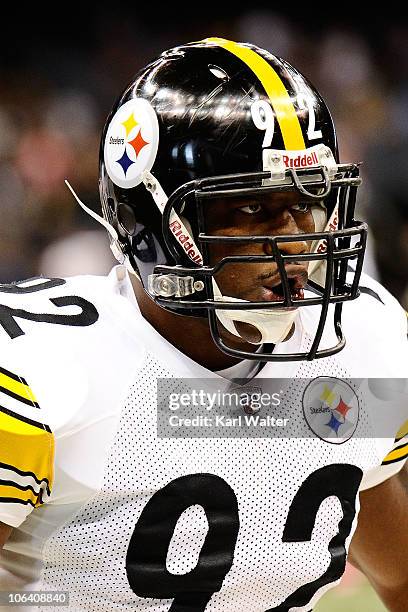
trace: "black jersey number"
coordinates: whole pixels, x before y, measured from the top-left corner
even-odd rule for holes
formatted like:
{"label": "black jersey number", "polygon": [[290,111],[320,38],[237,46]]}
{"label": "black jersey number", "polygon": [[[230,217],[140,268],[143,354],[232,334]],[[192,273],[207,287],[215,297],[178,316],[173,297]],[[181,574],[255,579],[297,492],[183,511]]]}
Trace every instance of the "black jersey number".
{"label": "black jersey number", "polygon": [[288,612],[293,606],[298,607],[307,605],[318,590],[322,587],[341,578],[345,568],[346,560],[346,552],[345,541],[351,531],[352,525],[356,510],[355,503],[358,490],[363,474],[361,469],[354,465],[346,464],[332,464],[319,469],[308,476],[295,495],[290,506],[282,538],[282,542],[301,542],[310,541],[317,513],[323,500],[330,496],[335,496],[339,499],[343,514],[338,526],[338,532],[327,545],[331,558],[329,566],[324,574],[312,582],[305,584],[290,595],[277,607],[271,608],[266,612]]}
{"label": "black jersey number", "polygon": [[[62,296],[54,298],[50,298],[49,301],[58,308],[73,306],[79,307],[80,312],[76,314],[59,314],[43,312],[31,312],[23,309],[11,307],[0,303],[0,324],[7,333],[11,339],[24,335],[24,331],[21,326],[17,323],[17,319],[23,319],[38,322],[71,326],[88,326],[94,324],[98,319],[99,315],[94,305],[84,298],[77,296]],[[53,279],[39,278],[35,278],[6,285],[0,285],[0,293],[15,294],[19,295],[44,291],[65,284],[66,280],[57,278]]]}
{"label": "black jersey number", "polygon": [[[222,582],[232,565],[235,546],[239,528],[238,505],[234,490],[221,478],[211,474],[193,474],[175,479],[153,495],[143,510],[137,523],[129,544],[126,560],[127,578],[132,589],[138,596],[173,600],[169,612],[204,611],[213,593],[221,589]],[[196,504],[201,505],[205,511],[209,527],[196,567],[188,573],[183,575],[170,574],[166,567],[166,558],[169,545],[180,515],[189,507]]]}
{"label": "black jersey number", "polygon": [[[232,566],[235,546],[239,528],[238,502],[234,492],[225,480],[212,474],[192,474],[172,481],[153,495],[143,510],[132,534],[126,557],[126,571],[130,587],[140,597],[146,598],[173,599],[169,612],[203,612],[213,594],[221,589],[223,581]],[[355,501],[363,473],[357,466],[346,464],[332,464],[316,470],[303,482],[293,499],[289,509],[282,537],[282,542],[299,542],[310,541],[317,513],[322,501],[330,496],[336,496],[340,501],[343,513],[338,532],[327,545],[332,559],[326,572],[316,580],[300,587],[278,606],[270,609],[266,612],[287,612],[293,607],[306,605],[321,587],[340,578],[344,571],[346,560],[345,540],[350,533],[356,510]],[[196,504],[201,505],[206,513],[209,528],[195,568],[186,574],[180,575],[171,574],[166,567],[167,552],[179,517],[187,508]]]}

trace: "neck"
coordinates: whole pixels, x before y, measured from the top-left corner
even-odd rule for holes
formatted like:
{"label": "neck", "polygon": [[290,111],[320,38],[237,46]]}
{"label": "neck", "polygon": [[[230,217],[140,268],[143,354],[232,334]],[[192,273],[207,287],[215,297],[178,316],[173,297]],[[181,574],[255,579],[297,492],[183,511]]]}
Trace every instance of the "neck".
{"label": "neck", "polygon": [[[179,350],[204,367],[210,370],[220,370],[237,364],[240,360],[224,353],[217,347],[212,338],[207,319],[176,314],[160,307],[147,295],[139,280],[133,274],[129,276],[143,317],[164,337]],[[231,347],[247,351],[255,352],[257,345],[246,343],[225,330],[225,340]]]}

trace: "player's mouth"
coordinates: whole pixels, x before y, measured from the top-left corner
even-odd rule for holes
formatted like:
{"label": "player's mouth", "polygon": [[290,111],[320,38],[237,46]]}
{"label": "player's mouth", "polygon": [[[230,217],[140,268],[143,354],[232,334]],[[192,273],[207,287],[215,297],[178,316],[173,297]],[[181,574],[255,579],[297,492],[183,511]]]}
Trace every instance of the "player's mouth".
{"label": "player's mouth", "polygon": [[[307,282],[308,276],[306,267],[297,265],[286,268],[286,270],[291,298],[294,300],[304,299],[304,288]],[[280,275],[274,274],[269,276],[265,275],[261,275],[262,281],[262,287],[263,299],[266,301],[284,301],[284,290],[283,285],[280,279]]]}
{"label": "player's mouth", "polygon": [[[284,301],[284,292],[282,283],[273,287],[273,289],[264,286],[262,287],[263,297],[264,301]],[[304,292],[302,288],[297,289],[293,287],[293,282],[289,281],[290,293],[292,299],[304,299]]]}

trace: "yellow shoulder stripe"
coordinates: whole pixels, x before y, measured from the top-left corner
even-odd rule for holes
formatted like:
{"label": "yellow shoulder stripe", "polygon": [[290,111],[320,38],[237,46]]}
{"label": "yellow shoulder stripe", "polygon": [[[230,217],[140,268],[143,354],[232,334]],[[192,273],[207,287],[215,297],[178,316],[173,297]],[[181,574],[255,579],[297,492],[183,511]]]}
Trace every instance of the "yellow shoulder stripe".
{"label": "yellow shoulder stripe", "polygon": [[16,414],[0,406],[0,459],[2,464],[6,464],[17,470],[25,473],[28,472],[34,474],[38,481],[47,480],[51,490],[54,474],[54,459],[55,447],[54,436],[47,425],[31,420]]}
{"label": "yellow shoulder stripe", "polygon": [[4,368],[0,368],[0,390],[30,405],[34,405],[38,407],[38,404],[35,395],[25,380],[21,377],[10,372]]}
{"label": "yellow shoulder stripe", "polygon": [[211,37],[204,40],[213,43],[226,49],[244,62],[253,72],[262,84],[274,110],[280,127],[285,147],[288,150],[300,150],[305,148],[305,144],[299,120],[289,94],[279,76],[272,66],[261,56],[257,52],[250,48],[222,38]]}
{"label": "yellow shoulder stripe", "polygon": [[383,466],[385,464],[391,463],[402,460],[406,458],[408,458],[408,442],[407,442],[389,452],[382,462]]}
{"label": "yellow shoulder stripe", "polygon": [[0,502],[5,499],[11,502],[18,503],[29,504],[35,507],[40,505],[40,498],[39,494],[34,493],[31,489],[23,490],[11,485],[5,485],[0,482]]}

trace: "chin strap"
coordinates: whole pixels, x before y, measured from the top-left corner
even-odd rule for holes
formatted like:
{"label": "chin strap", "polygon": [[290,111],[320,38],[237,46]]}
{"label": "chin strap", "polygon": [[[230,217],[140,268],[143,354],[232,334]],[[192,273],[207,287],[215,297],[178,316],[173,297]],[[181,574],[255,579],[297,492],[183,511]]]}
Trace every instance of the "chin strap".
{"label": "chin strap", "polygon": [[139,277],[131,265],[128,257],[125,255],[120,247],[119,237],[114,227],[105,219],[83,203],[78,196],[66,178],[65,183],[78,203],[85,212],[104,227],[108,232],[111,239],[110,242],[110,248],[116,260],[120,263],[126,266],[129,272],[130,272],[139,278]]}
{"label": "chin strap", "polygon": [[[297,315],[297,310],[279,309],[275,308],[269,311],[263,309],[239,310],[216,309],[215,311],[218,319],[225,328],[231,333],[236,336],[241,337],[234,324],[238,322],[248,323],[257,329],[261,335],[260,341],[250,343],[257,344],[271,343],[276,344],[283,341],[289,333]],[[251,303],[246,300],[222,295],[217,283],[212,278],[213,282],[214,300],[222,302],[230,301],[245,304]]]}

